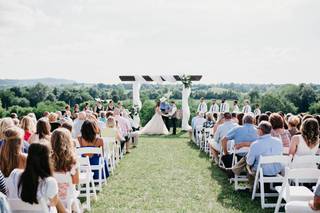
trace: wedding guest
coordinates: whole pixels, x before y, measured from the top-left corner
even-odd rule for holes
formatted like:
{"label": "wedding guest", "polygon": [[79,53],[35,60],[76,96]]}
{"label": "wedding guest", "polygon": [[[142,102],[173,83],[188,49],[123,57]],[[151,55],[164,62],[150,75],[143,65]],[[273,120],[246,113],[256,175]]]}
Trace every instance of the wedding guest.
{"label": "wedding guest", "polygon": [[201,97],[200,100],[200,102],[198,106],[197,111],[204,114],[207,112],[207,105],[204,99],[204,97]]}
{"label": "wedding guest", "polygon": [[7,190],[5,177],[4,176],[2,172],[1,171],[0,169],[0,192],[4,194],[5,196],[7,194]]}
{"label": "wedding guest", "polygon": [[12,119],[13,121],[15,126],[19,126],[20,121],[19,120],[18,118],[14,118]]}
{"label": "wedding guest", "polygon": [[258,124],[259,124],[263,121],[269,121],[269,116],[266,114],[260,114],[258,120]]}
{"label": "wedding guest", "polygon": [[272,127],[271,135],[274,137],[276,137],[280,138],[282,142],[284,147],[289,147],[291,138],[289,131],[284,129],[284,121],[282,117],[277,113],[272,113],[269,118],[269,122],[271,123]]}
{"label": "wedding guest", "polygon": [[118,101],[117,106],[117,107],[120,111],[121,113],[124,109],[124,108],[121,101]]}
{"label": "wedding guest", "polygon": [[36,127],[36,132],[30,137],[29,142],[30,144],[35,143],[39,143],[44,144],[48,146],[48,148],[51,148],[50,139],[50,128],[51,128],[49,123],[47,119],[42,118],[38,120]]}
{"label": "wedding guest", "polygon": [[224,118],[222,119],[224,120],[223,124],[219,125],[214,135],[214,139],[210,145],[212,155],[213,154],[214,162],[218,163],[218,155],[222,149],[221,148],[222,139],[226,136],[229,131],[239,125],[235,124],[237,123],[232,122],[232,118],[230,113],[229,112],[225,112],[223,115]]}
{"label": "wedding guest", "polygon": [[102,133],[102,137],[113,137],[117,140],[115,141],[122,141],[126,140],[122,137],[119,127],[116,125],[116,121],[114,117],[110,116],[111,117],[108,117],[106,124],[106,128],[104,129]]}
{"label": "wedding guest", "polygon": [[28,141],[32,134],[34,133],[35,129],[34,124],[32,120],[29,116],[25,116],[21,119],[20,126],[24,131],[24,140],[27,141]]}
{"label": "wedding guest", "polygon": [[73,121],[74,120],[76,119],[78,114],[80,111],[79,105],[77,104],[75,104],[73,108],[72,117]]}
{"label": "wedding guest", "polygon": [[15,113],[11,113],[10,116],[12,119],[18,118],[18,115]]}
{"label": "wedding guest", "polygon": [[239,123],[238,119],[237,118],[237,113],[233,112],[232,114],[231,112],[232,117],[232,121],[237,124]]}
{"label": "wedding guest", "polygon": [[78,118],[74,120],[73,126],[73,130],[72,133],[73,138],[77,138],[81,136],[81,127],[84,122],[86,119],[86,113],[84,111],[80,111],[82,112],[79,112]]}
{"label": "wedding guest", "polygon": [[247,113],[251,113],[251,107],[249,103],[249,100],[245,100],[243,110],[242,108],[242,112],[246,114]]}
{"label": "wedding guest", "polygon": [[295,135],[300,134],[298,127],[298,126],[300,122],[300,118],[297,116],[290,116],[288,119],[288,130],[292,138]]}
{"label": "wedding guest", "polygon": [[[222,145],[224,153],[224,155],[229,155],[226,157],[224,162],[226,166],[231,167],[232,157],[233,156],[228,153],[228,141],[233,140],[235,145],[234,146],[236,150],[240,150],[241,148],[248,147],[256,140],[257,140],[258,136],[257,129],[254,124],[254,116],[249,113],[243,117],[243,126],[238,126],[230,130],[226,136],[222,139]],[[245,150],[243,150],[243,152],[237,154],[237,157],[242,157],[246,155],[247,154]]]}
{"label": "wedding guest", "polygon": [[260,106],[259,104],[256,104],[255,108],[254,113],[257,117],[258,114],[258,117],[261,113]]}
{"label": "wedding guest", "polygon": [[114,111],[115,107],[114,106],[114,102],[111,100],[110,100],[107,107],[107,111]]}
{"label": "wedding guest", "polygon": [[55,113],[50,113],[49,118],[48,116],[48,120],[50,124],[50,129],[52,133],[55,129],[56,129],[62,126],[61,125],[61,124],[58,120],[58,115]]}
{"label": "wedding guest", "polygon": [[238,113],[237,116],[238,123],[241,127],[243,124],[243,118],[245,114],[241,112],[242,113]]}
{"label": "wedding guest", "polygon": [[[71,176],[73,186],[68,186],[70,187],[68,196],[77,201],[77,192],[74,185],[79,184],[79,173],[77,161],[77,156],[76,156],[74,143],[72,139],[70,131],[64,128],[59,128],[52,133],[51,139],[51,143],[52,151],[51,158],[53,163],[54,173],[62,173],[67,174]],[[59,185],[59,198],[63,201],[67,200],[67,195],[62,192],[66,189],[62,186]]]}
{"label": "wedding guest", "polygon": [[99,115],[99,120],[104,123],[106,123],[107,119],[106,116],[106,112],[105,111],[101,111]]}
{"label": "wedding guest", "polygon": [[225,120],[224,117],[224,113],[219,113],[218,117],[216,121],[217,121],[214,126],[213,129],[213,134],[215,134],[219,126],[223,124]]}
{"label": "wedding guest", "polygon": [[234,100],[233,105],[233,112],[235,113],[239,113],[240,111],[238,104],[238,101],[236,100]]}
{"label": "wedding guest", "polygon": [[[104,143],[102,138],[97,136],[99,133],[99,128],[97,125],[97,123],[92,120],[85,120],[81,128],[81,135],[78,139],[79,143],[81,147],[102,147],[103,149]],[[100,156],[96,155],[89,156],[90,158],[90,164],[93,165],[98,165],[100,162]],[[99,178],[98,173],[95,169],[93,179],[98,179]],[[107,165],[105,167],[106,175],[106,179],[109,175]]]}
{"label": "wedding guest", "polygon": [[206,120],[203,125],[204,128],[213,128],[215,123],[215,121],[213,117],[212,113],[208,113],[210,112],[206,113]]}
{"label": "wedding guest", "polygon": [[216,102],[216,99],[213,99],[212,102],[212,104],[211,104],[209,112],[213,113],[212,114],[220,112],[219,111],[219,106]]}
{"label": "wedding guest", "polygon": [[[246,156],[246,162],[251,168],[249,174],[249,184],[252,186],[254,182],[255,175],[258,168],[259,161],[261,156],[265,156],[282,155],[283,149],[282,142],[278,138],[272,137],[270,133],[271,133],[272,127],[270,123],[266,121],[262,121],[258,127],[258,133],[259,137],[256,141],[251,144],[248,154]],[[276,163],[272,164],[267,164],[262,167],[263,171],[263,175],[268,176],[275,176],[281,172],[282,168],[281,164]]]}
{"label": "wedding guest", "polygon": [[50,113],[51,112],[46,111],[44,112],[42,117],[45,118],[47,118],[48,120]]}
{"label": "wedding guest", "polygon": [[87,102],[84,104],[83,111],[85,111],[85,112],[90,110],[89,105],[89,103]]}
{"label": "wedding guest", "polygon": [[7,181],[8,191],[8,198],[15,199],[19,198],[23,201],[30,204],[38,204],[40,199],[44,199],[44,200],[50,209],[50,212],[57,212],[65,213],[66,211],[58,197],[58,186],[57,181],[53,178],[52,173],[52,169],[50,163],[49,154],[50,152],[47,146],[40,144],[31,144],[29,151],[25,170],[19,169],[14,169],[10,175]]}
{"label": "wedding guest", "polygon": [[23,130],[17,127],[12,126],[6,129],[3,133],[4,137],[4,141],[1,147],[0,152],[0,169],[5,177],[8,177],[12,171],[16,168],[19,168],[24,169],[26,164],[26,156],[27,155],[22,152],[23,140]]}
{"label": "wedding guest", "polygon": [[98,114],[100,114],[100,112],[104,110],[104,108],[100,100],[97,100],[94,108],[94,112]]}
{"label": "wedding guest", "polygon": [[120,110],[116,108],[114,111],[114,116],[118,124],[123,138],[125,138],[125,143],[123,144],[122,142],[121,146],[121,150],[123,150],[125,144],[126,148],[126,153],[130,153],[129,149],[129,145],[130,139],[129,134],[132,130],[131,125],[129,120],[121,116],[120,111]]}
{"label": "wedding guest", "polygon": [[317,153],[319,145],[319,125],[316,119],[312,118],[308,118],[302,123],[301,130],[301,135],[297,135],[293,136],[291,142],[289,152],[290,155],[314,155]]}
{"label": "wedding guest", "polygon": [[229,106],[226,100],[224,99],[222,99],[220,107],[220,111],[221,113],[228,112],[229,112]]}

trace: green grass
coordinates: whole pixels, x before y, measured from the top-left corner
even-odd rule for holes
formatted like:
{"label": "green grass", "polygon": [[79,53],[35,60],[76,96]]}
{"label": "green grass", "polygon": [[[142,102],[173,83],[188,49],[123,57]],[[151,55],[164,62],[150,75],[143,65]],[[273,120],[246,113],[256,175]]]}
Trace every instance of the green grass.
{"label": "green grass", "polygon": [[189,142],[185,134],[181,134],[177,136],[155,136],[141,137],[138,148],[135,149],[121,161],[119,166],[116,170],[115,175],[109,178],[108,184],[104,187],[103,192],[98,194],[98,200],[94,203],[92,212],[181,212],[217,212],[221,213],[228,212],[272,212],[271,210],[261,210],[259,200],[251,201],[249,193],[241,192],[235,192],[224,173],[218,168],[212,165],[207,156],[199,151],[193,144]]}

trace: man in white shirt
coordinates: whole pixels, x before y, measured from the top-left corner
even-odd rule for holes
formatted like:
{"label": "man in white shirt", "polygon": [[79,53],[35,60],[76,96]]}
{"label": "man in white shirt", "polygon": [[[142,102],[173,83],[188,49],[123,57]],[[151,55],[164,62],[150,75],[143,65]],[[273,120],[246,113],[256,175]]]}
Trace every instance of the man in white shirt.
{"label": "man in white shirt", "polygon": [[244,103],[244,106],[242,112],[246,114],[246,113],[250,113],[251,111],[251,107],[248,100],[247,99]]}
{"label": "man in white shirt", "polygon": [[217,104],[215,99],[213,99],[212,102],[212,104],[210,108],[209,112],[213,114],[216,113],[220,112],[219,111],[219,105]]}
{"label": "man in white shirt", "polygon": [[221,102],[220,111],[221,113],[228,112],[229,112],[229,106],[226,100],[224,99],[223,98]]}
{"label": "man in white shirt", "polygon": [[235,113],[239,113],[240,111],[238,104],[238,101],[236,100],[234,100],[233,112]]}
{"label": "man in white shirt", "polygon": [[205,114],[207,111],[207,104],[205,102],[203,96],[200,100],[200,104],[198,106],[197,112],[199,112]]}
{"label": "man in white shirt", "polygon": [[254,111],[255,116],[261,115],[261,112],[259,104],[256,104],[256,107]]}
{"label": "man in white shirt", "polygon": [[[176,126],[177,118],[176,116],[177,112],[177,108],[175,102],[176,101],[171,101],[170,108],[170,110],[168,114],[169,118],[170,119],[173,130],[173,133],[171,134],[176,135]],[[170,128],[168,130],[170,133]]]}
{"label": "man in white shirt", "polygon": [[210,144],[211,152],[213,156],[216,163],[218,162],[218,156],[221,150],[221,140],[226,136],[229,131],[238,125],[232,121],[232,117],[231,113],[227,112],[226,112],[223,114],[224,118],[224,123],[220,125],[214,135],[214,141]]}

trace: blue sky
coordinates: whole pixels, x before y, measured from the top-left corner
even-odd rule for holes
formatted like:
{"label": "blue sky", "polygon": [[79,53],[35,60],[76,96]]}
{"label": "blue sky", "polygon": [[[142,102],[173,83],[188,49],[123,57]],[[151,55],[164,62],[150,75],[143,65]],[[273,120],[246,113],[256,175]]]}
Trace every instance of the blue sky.
{"label": "blue sky", "polygon": [[222,0],[64,0],[0,0],[0,78],[28,78],[51,77],[66,78],[84,82],[117,83],[118,75],[129,74],[149,75],[170,74],[204,74],[203,83],[230,82],[253,83],[283,83],[318,82],[320,66],[320,0],[244,0],[240,1]]}

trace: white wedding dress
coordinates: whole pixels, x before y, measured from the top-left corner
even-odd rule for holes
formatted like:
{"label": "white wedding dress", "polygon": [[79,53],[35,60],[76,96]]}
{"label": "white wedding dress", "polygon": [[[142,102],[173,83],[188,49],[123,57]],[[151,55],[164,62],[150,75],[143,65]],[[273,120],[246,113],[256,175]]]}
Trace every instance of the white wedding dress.
{"label": "white wedding dress", "polygon": [[162,118],[162,115],[159,107],[156,107],[154,116],[152,118],[142,129],[140,133],[142,134],[153,135],[168,135],[169,133],[168,129],[167,129],[165,124]]}

